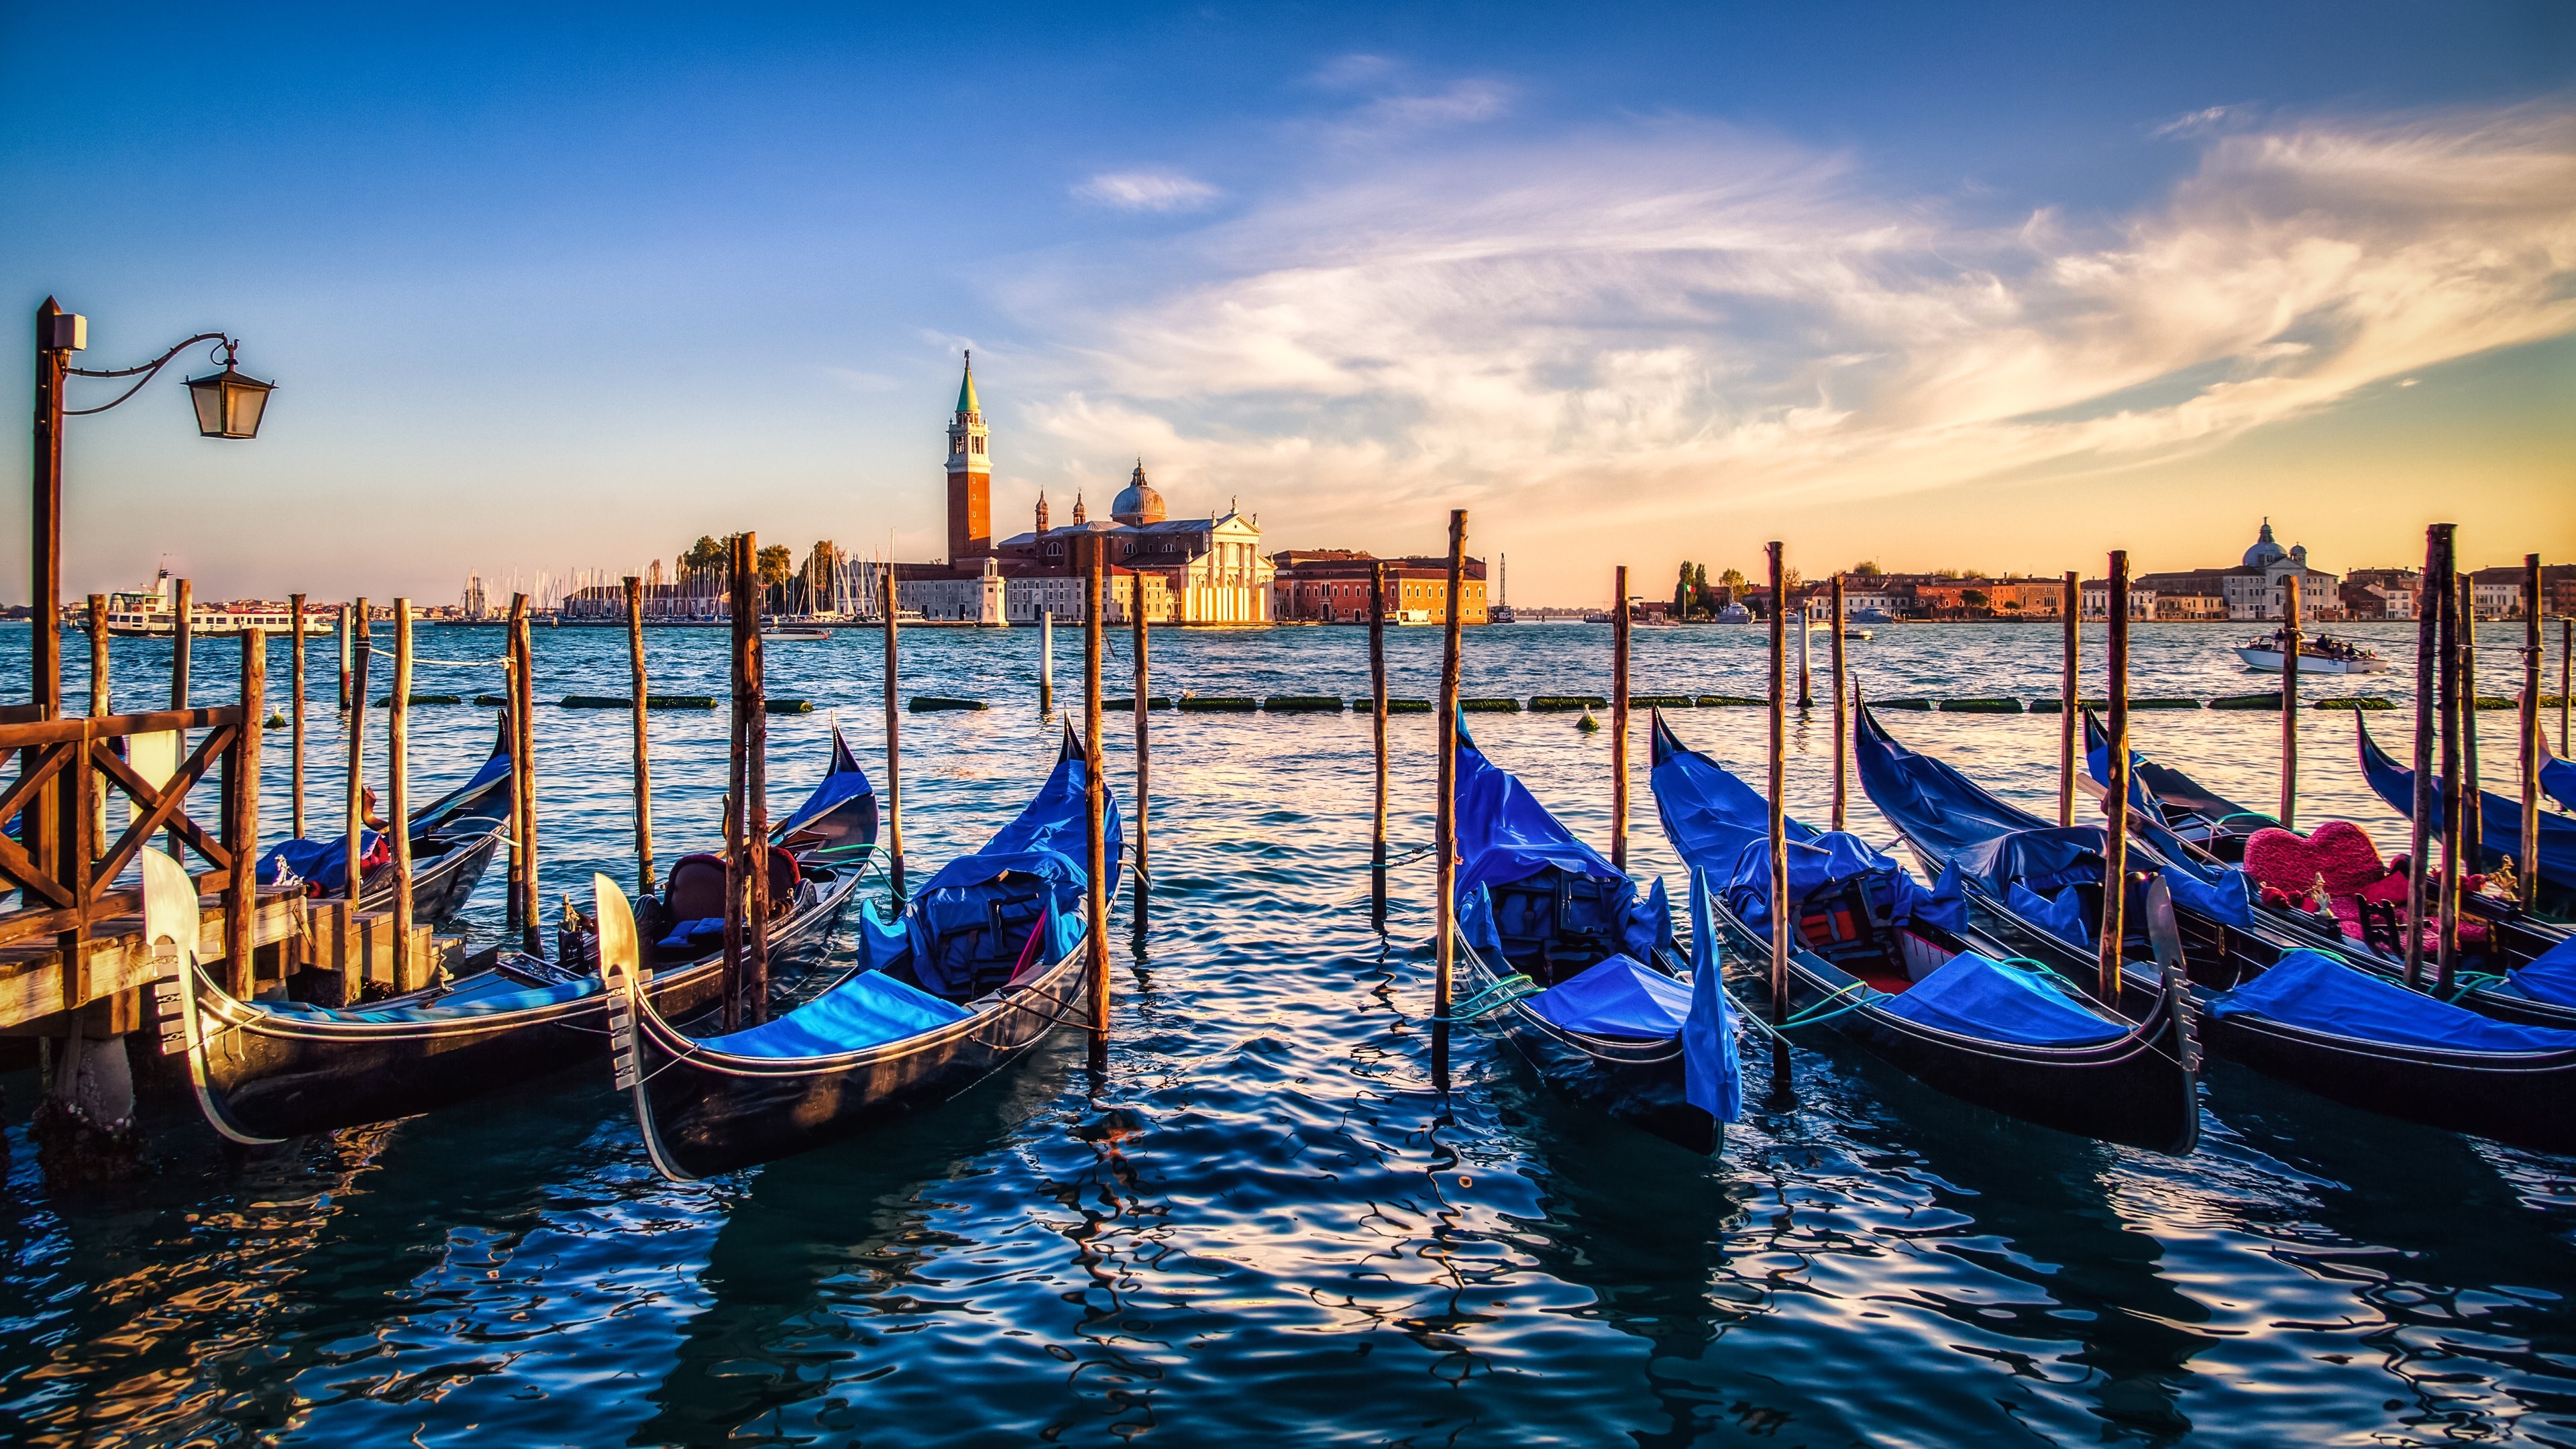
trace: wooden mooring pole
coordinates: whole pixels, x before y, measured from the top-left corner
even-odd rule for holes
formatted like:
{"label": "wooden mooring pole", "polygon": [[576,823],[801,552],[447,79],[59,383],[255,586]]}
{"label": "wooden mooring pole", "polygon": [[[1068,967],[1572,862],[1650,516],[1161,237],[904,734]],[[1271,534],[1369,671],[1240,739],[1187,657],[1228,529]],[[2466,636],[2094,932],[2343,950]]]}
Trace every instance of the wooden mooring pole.
{"label": "wooden mooring pole", "polygon": [[256,993],[254,930],[257,911],[255,865],[259,852],[259,786],[266,683],[266,641],[264,631],[254,627],[242,630],[239,675],[243,716],[239,747],[224,769],[224,805],[230,816],[226,836],[232,851],[223,928],[228,990],[240,1000],[250,1000]]}
{"label": "wooden mooring pole", "polygon": [[2464,822],[2473,812],[2463,807],[2462,782],[2461,617],[2455,534],[2445,538],[2441,584],[2438,677],[2441,771],[2439,785],[2442,841],[2435,992],[2446,1000],[2451,994],[2457,963],[2458,918],[2462,881],[2467,871]]}
{"label": "wooden mooring pole", "polygon": [[[1783,544],[1775,540],[1766,544],[1770,596],[1768,693],[1767,846],[1771,916],[1768,974],[1771,1021],[1775,1028],[1785,1024],[1788,1014],[1788,888],[1785,827],[1785,760],[1787,688],[1786,628],[1789,605],[1784,586]],[[1784,1102],[1790,1093],[1790,1064],[1784,1038],[1774,1032],[1772,1093]]]}
{"label": "wooden mooring pole", "polygon": [[1039,702],[1042,715],[1051,717],[1053,713],[1053,609],[1049,607],[1040,610],[1041,631],[1040,636],[1041,657],[1039,675]]}
{"label": "wooden mooring pole", "polygon": [[2280,700],[2281,713],[2279,821],[2283,829],[2295,831],[2298,763],[2299,653],[2302,643],[2303,577],[2295,573],[2288,578],[2284,592],[2283,657]]}
{"label": "wooden mooring pole", "polygon": [[1834,713],[1831,736],[1833,779],[1831,801],[1831,830],[1840,831],[1846,829],[1849,758],[1847,723],[1847,662],[1845,648],[1845,582],[1838,569],[1830,583],[1831,630],[1830,663]]}
{"label": "wooden mooring pole", "polygon": [[2483,860],[2482,775],[2479,747],[2478,690],[2475,635],[2476,618],[2473,575],[2459,570],[2454,559],[2453,570],[2457,592],[2455,636],[2458,642],[2459,704],[2454,719],[2460,738],[2460,793],[2455,797],[2465,803],[2458,813],[2464,875],[2479,872]]}
{"label": "wooden mooring pole", "polygon": [[2524,606],[2525,621],[2524,670],[2519,727],[2521,806],[2520,824],[2519,901],[2526,911],[2536,909],[2539,868],[2539,771],[2544,747],[2540,711],[2541,663],[2545,645],[2541,621],[2543,573],[2539,554],[2525,557]]}
{"label": "wooden mooring pole", "polygon": [[531,862],[525,847],[522,809],[524,753],[521,742],[524,672],[518,649],[519,627],[525,613],[527,599],[524,593],[514,593],[506,616],[504,641],[505,703],[502,722],[511,759],[508,775],[508,844],[505,901],[505,930],[515,933],[521,930],[522,882]]}
{"label": "wooden mooring pole", "polygon": [[[362,631],[350,644],[352,660],[348,683],[346,769],[344,808],[345,836],[344,840],[345,894],[354,931],[362,882],[362,839],[364,830],[363,771],[367,680],[371,639]],[[367,599],[359,597],[350,606],[358,632],[366,629]]]}
{"label": "wooden mooring pole", "polygon": [[339,625],[339,711],[345,714],[350,708],[352,688],[353,651],[355,644],[352,612],[350,606],[344,604],[340,610]]}
{"label": "wooden mooring pole", "polygon": [[1105,1044],[1109,1031],[1110,987],[1107,931],[1109,890],[1106,828],[1107,800],[1102,739],[1102,668],[1105,621],[1109,598],[1105,540],[1094,534],[1088,541],[1085,583],[1084,709],[1085,725],[1084,745],[1088,883],[1086,952],[1090,978],[1090,1011],[1093,1041]]}
{"label": "wooden mooring pole", "polygon": [[900,781],[900,718],[898,700],[897,587],[894,567],[890,562],[883,571],[884,661],[883,679],[886,760],[884,784],[888,841],[886,858],[890,869],[891,891],[894,903],[900,908],[906,896]]}
{"label": "wooden mooring pole", "polygon": [[1384,934],[1387,901],[1388,741],[1388,694],[1384,645],[1384,619],[1386,608],[1386,564],[1372,563],[1370,584],[1369,655],[1372,690],[1372,724],[1374,763],[1374,792],[1372,842],[1373,919],[1377,929]]}
{"label": "wooden mooring pole", "polygon": [[1132,633],[1133,719],[1135,762],[1134,808],[1135,824],[1135,910],[1141,942],[1150,875],[1149,855],[1150,781],[1149,640],[1145,604],[1144,573],[1132,573],[1128,606]]}
{"label": "wooden mooring pole", "polygon": [[305,594],[290,594],[291,692],[291,821],[293,838],[303,838],[305,834],[305,689],[306,647]]}
{"label": "wooden mooring pole", "polygon": [[2074,823],[2080,748],[2080,619],[2081,599],[2080,576],[2076,571],[2067,571],[2062,578],[2062,655],[2061,684],[2059,826],[2071,827]]}
{"label": "wooden mooring pole", "polygon": [[2560,700],[2559,754],[2563,759],[2571,756],[2570,730],[2572,694],[2576,694],[2576,665],[2570,662],[2576,659],[2576,616],[2561,616],[2560,621],[2560,684],[2558,693]]}
{"label": "wooden mooring pole", "polygon": [[1456,875],[1455,756],[1458,745],[1462,639],[1459,600],[1462,587],[1467,511],[1459,508],[1450,513],[1443,660],[1439,699],[1437,786],[1439,792],[1435,812],[1435,1016],[1445,1021],[1451,1009],[1456,939],[1455,879]]}
{"label": "wooden mooring pole", "polygon": [[2410,987],[2420,985],[2423,978],[2423,927],[2428,918],[2434,781],[2433,768],[2440,660],[2438,639],[2444,599],[2450,590],[2440,575],[2451,525],[2435,524],[2427,527],[2425,562],[2416,595],[2417,637],[2414,729],[2410,759],[2412,771],[2408,898],[2405,951],[2405,980]]}
{"label": "wooden mooring pole", "polygon": [[2129,645],[2129,559],[2126,550],[2114,550],[2109,555],[2106,658],[2108,719],[2105,859],[2103,870],[2103,902],[2098,957],[2097,998],[2114,1007],[2120,1001],[2121,969],[2126,930],[2127,848],[2131,786],[2128,679]]}
{"label": "wooden mooring pole", "polygon": [[414,920],[413,865],[408,825],[408,703],[412,688],[413,648],[411,607],[408,597],[395,597],[394,678],[388,706],[388,807],[386,815],[391,841],[394,876],[393,923],[393,988],[399,995],[427,984],[418,978],[411,943]]}
{"label": "wooden mooring pole", "polygon": [[743,564],[749,579],[745,589],[749,616],[737,635],[742,641],[744,787],[741,799],[748,894],[744,986],[746,1023],[757,1025],[768,1020],[769,966],[767,927],[772,914],[769,830],[766,782],[766,732],[765,669],[761,632],[766,589],[758,575],[756,535],[746,531],[741,540]]}
{"label": "wooden mooring pole", "polygon": [[88,596],[90,663],[90,715],[94,718],[110,715],[111,687],[108,600],[106,594],[94,593]]}
{"label": "wooden mooring pole", "polygon": [[653,859],[649,741],[647,722],[648,686],[642,622],[642,580],[637,576],[623,576],[630,655],[630,683],[632,702],[632,785],[639,891],[648,894],[655,889],[656,876]]}
{"label": "wooden mooring pole", "polygon": [[[193,650],[193,609],[191,580],[176,579],[176,609],[170,670],[170,707],[175,711],[189,708],[190,678]],[[174,859],[184,862],[187,858],[183,834],[174,827],[167,833],[167,850]],[[173,761],[184,760],[188,752],[187,733],[184,729],[176,732],[177,742]]]}
{"label": "wooden mooring pole", "polygon": [[1611,864],[1622,872],[1626,871],[1630,782],[1628,757],[1631,648],[1627,566],[1621,564],[1614,569],[1612,717],[1611,761],[1612,773]]}
{"label": "wooden mooring pole", "polygon": [[1810,667],[1812,623],[1803,600],[1798,604],[1798,617],[1800,636],[1799,659],[1799,689],[1798,708],[1803,713],[1812,709],[1812,697],[1810,683]]}

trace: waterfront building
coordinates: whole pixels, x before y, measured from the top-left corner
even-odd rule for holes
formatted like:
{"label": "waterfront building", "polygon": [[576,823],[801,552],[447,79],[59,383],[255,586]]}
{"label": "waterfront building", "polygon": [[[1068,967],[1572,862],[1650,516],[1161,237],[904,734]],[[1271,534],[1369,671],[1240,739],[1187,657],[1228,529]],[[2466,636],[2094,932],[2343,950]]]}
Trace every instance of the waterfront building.
{"label": "waterfront building", "polygon": [[[1284,620],[1344,623],[1366,623],[1373,569],[1383,562],[1388,572],[1388,623],[1429,624],[1444,622],[1447,610],[1447,556],[1413,556],[1380,560],[1364,550],[1324,550],[1284,550],[1272,556],[1271,605],[1274,617]],[[1462,562],[1460,613],[1462,625],[1489,623],[1485,560],[1470,557]]]}
{"label": "waterfront building", "polygon": [[1091,520],[1078,493],[1072,523],[1064,528],[1048,527],[1046,499],[1040,496],[1033,530],[995,542],[993,552],[1008,572],[1020,577],[1070,576],[1079,566],[1084,541],[1096,539],[1106,548],[1113,568],[1144,577],[1143,593],[1148,623],[1214,624],[1266,624],[1271,618],[1272,563],[1261,555],[1258,519],[1231,505],[1224,515],[1173,519],[1139,460],[1125,488],[1114,497],[1109,520]]}

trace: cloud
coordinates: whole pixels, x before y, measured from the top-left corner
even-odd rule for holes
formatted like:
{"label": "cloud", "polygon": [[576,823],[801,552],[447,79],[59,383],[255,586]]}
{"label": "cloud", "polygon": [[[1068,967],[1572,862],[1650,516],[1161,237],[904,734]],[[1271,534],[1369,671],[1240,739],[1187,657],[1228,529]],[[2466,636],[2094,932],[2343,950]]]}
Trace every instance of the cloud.
{"label": "cloud", "polygon": [[2159,139],[2203,135],[2216,130],[2233,119],[2242,117],[2245,108],[2225,105],[2216,105],[2185,113],[2151,129],[2148,134]]}
{"label": "cloud", "polygon": [[1075,197],[1123,210],[1166,212],[1196,209],[1220,195],[1216,187],[1184,175],[1147,172],[1100,173],[1072,190]]}
{"label": "cloud", "polygon": [[2208,139],[2196,172],[2127,217],[2081,227],[2048,210],[2001,224],[1957,217],[1942,200],[1874,193],[1852,159],[1696,123],[1658,122],[1545,143],[1349,161],[1155,256],[1143,300],[1087,305],[1084,288],[1035,280],[1016,298],[1039,329],[1074,342],[1071,386],[1039,422],[1082,453],[1109,456],[1150,438],[1190,477],[1218,478],[1304,524],[1358,524],[1407,497],[1584,504],[1601,520],[1671,521],[1727,499],[1856,500],[2044,470],[2104,470],[2182,455],[2454,357],[2576,332],[2576,116],[2537,107],[2368,122],[2318,121]]}
{"label": "cloud", "polygon": [[1465,79],[1436,92],[1388,95],[1378,98],[1362,110],[1363,118],[1380,126],[1415,127],[1478,122],[1495,118],[1505,112],[1513,95],[1510,87],[1494,80]]}

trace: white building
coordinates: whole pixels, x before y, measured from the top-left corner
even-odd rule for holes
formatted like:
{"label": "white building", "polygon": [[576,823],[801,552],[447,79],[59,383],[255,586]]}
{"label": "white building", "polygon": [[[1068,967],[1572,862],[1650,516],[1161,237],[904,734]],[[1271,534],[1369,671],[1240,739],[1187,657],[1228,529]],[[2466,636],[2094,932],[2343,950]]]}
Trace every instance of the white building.
{"label": "white building", "polygon": [[897,586],[898,608],[918,611],[923,622],[966,623],[993,626],[1008,626],[1006,584],[995,560],[987,556],[979,574],[964,577],[899,580]]}

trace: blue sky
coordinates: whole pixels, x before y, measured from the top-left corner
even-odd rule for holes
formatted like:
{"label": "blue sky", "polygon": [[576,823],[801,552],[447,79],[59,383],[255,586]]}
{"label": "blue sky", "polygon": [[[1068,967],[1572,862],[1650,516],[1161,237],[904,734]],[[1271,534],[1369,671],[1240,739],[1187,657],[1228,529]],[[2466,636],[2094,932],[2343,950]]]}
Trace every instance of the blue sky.
{"label": "blue sky", "polygon": [[[2430,518],[2457,519],[2469,558],[2502,559],[2576,539],[2576,11],[2540,4],[2426,7],[1344,7],[717,12],[705,8],[461,9],[393,20],[350,9],[8,11],[0,23],[0,231],[17,306],[54,294],[92,319],[92,366],[138,362],[189,331],[227,327],[281,391],[257,443],[199,442],[169,381],[70,434],[71,588],[125,584],[166,554],[202,591],[453,596],[462,573],[635,567],[708,531],[932,557],[940,546],[939,437],[960,351],[973,346],[996,439],[996,519],[1016,525],[1037,494],[1102,502],[1138,454],[1177,507],[1242,502],[1279,546],[1434,547],[1446,507],[1469,506],[1478,552],[1512,551],[1522,600],[1602,598],[1612,562],[1655,576],[1683,557],[1749,565],[1771,535],[1807,562],[2057,570],[2129,546],[2147,567],[2218,561],[2267,513],[2332,568],[2404,558]],[[0,587],[24,592],[24,547],[10,548]],[[9,353],[0,386],[25,396],[25,355]]]}

